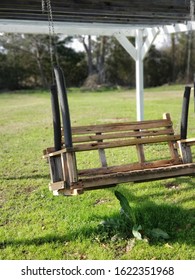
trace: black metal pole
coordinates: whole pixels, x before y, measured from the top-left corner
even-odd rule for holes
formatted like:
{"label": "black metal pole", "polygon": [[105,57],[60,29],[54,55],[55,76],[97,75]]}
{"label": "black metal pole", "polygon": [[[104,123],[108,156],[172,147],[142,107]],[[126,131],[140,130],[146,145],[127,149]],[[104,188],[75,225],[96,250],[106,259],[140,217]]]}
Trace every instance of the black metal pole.
{"label": "black metal pole", "polygon": [[51,93],[51,104],[52,108],[53,122],[54,140],[54,146],[56,151],[60,150],[61,148],[61,127],[60,114],[58,98],[57,92],[57,88],[55,84],[53,84],[50,89]]}
{"label": "black metal pole", "polygon": [[56,66],[54,67],[54,71],[56,82],[57,88],[60,104],[62,116],[62,120],[64,129],[64,135],[65,147],[70,148],[72,147],[72,135],[69,110],[67,95],[65,83],[65,81],[62,69],[58,66]]}
{"label": "black metal pole", "polygon": [[180,132],[181,136],[181,139],[186,139],[187,137],[188,118],[189,105],[190,97],[191,87],[187,86],[185,88],[183,99],[182,109],[181,124]]}

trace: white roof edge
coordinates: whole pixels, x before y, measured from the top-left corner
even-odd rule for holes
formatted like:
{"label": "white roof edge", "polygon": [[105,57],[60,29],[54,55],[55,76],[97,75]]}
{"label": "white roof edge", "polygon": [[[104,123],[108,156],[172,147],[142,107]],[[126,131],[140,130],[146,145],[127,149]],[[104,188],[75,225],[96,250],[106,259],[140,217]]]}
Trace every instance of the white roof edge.
{"label": "white roof edge", "polygon": [[[116,33],[121,31],[127,36],[134,36],[136,27],[131,25],[126,26],[122,25],[105,24],[97,23],[86,23],[64,22],[54,22],[54,27],[56,35],[57,34],[72,35],[100,35],[111,36]],[[0,32],[4,33],[23,33],[44,34],[48,34],[49,30],[49,25],[47,21],[40,21],[18,20],[6,20],[0,19]]]}
{"label": "white roof edge", "polygon": [[[185,23],[162,26],[152,27],[154,26],[126,25],[115,24],[93,23],[86,23],[64,22],[54,22],[54,27],[56,35],[57,34],[72,35],[94,35],[111,36],[122,33],[123,35],[133,37],[136,35],[136,30],[141,29],[144,31],[142,35],[147,36],[149,31],[152,29],[158,29],[160,34],[168,34],[180,32],[186,32],[190,30],[195,30],[195,22],[189,22]],[[38,21],[20,20],[16,20],[0,19],[0,33],[19,33],[42,34],[49,34],[49,25],[47,21]]]}

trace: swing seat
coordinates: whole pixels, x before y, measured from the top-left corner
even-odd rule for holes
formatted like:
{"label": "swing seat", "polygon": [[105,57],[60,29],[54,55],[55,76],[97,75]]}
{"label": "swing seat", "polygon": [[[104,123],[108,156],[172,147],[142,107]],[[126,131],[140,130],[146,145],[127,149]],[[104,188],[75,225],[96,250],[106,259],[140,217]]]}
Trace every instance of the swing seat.
{"label": "swing seat", "polygon": [[[195,174],[195,165],[192,161],[191,146],[195,143],[195,139],[191,139],[181,140],[180,135],[175,134],[170,116],[167,112],[162,119],[155,120],[95,125],[72,127],[72,138],[73,146],[70,148],[65,147],[64,134],[62,128],[61,143],[61,148],[58,152],[52,147],[44,150],[44,158],[48,159],[50,169],[51,181],[48,188],[56,194],[72,195],[79,194],[87,190],[97,189],[109,187],[120,183],[135,182],[143,182],[181,176],[190,176]],[[137,162],[131,162],[131,155],[128,164],[112,165],[108,165],[108,157],[106,156],[107,150],[114,149],[118,149],[122,152],[122,147],[134,147],[137,154]],[[77,155],[81,152],[89,153],[91,151],[98,151],[100,160],[100,167],[80,169],[78,163]],[[159,158],[147,160],[146,152],[147,146],[152,150],[159,146],[163,146],[162,151],[159,151]],[[165,149],[168,156],[165,160],[164,156]]]}

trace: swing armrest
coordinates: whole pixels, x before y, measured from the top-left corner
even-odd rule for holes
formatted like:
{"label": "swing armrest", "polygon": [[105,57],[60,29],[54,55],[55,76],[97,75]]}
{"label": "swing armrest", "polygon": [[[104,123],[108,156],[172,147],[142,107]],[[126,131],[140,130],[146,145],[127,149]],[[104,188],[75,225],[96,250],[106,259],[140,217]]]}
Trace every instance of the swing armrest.
{"label": "swing armrest", "polygon": [[195,143],[195,138],[189,138],[187,139],[183,139],[178,141],[179,143],[186,144],[188,146],[194,145]]}
{"label": "swing armrest", "polygon": [[54,147],[49,147],[51,148],[48,148],[44,150],[43,151],[43,158],[46,159],[50,157],[59,155],[67,151],[65,150],[67,149],[58,150],[60,151],[55,151]]}
{"label": "swing armrest", "polygon": [[187,139],[182,139],[178,141],[177,141],[180,152],[180,153],[183,163],[192,163],[193,161],[192,153],[191,148],[195,143],[195,138],[189,138]]}
{"label": "swing armrest", "polygon": [[74,148],[65,148],[58,151],[55,151],[53,147],[49,148],[47,148],[47,149],[43,151],[43,158],[46,159],[53,156],[57,156],[63,154],[63,153],[72,152],[74,151]]}

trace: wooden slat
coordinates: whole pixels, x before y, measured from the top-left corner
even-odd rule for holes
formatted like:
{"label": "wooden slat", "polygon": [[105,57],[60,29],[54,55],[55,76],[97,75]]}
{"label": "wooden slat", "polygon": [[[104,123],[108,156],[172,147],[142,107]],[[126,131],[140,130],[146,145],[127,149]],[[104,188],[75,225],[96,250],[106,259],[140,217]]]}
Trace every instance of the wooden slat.
{"label": "wooden slat", "polygon": [[62,168],[61,156],[59,155],[55,157],[49,157],[49,161],[50,171],[51,181],[52,183],[64,180],[65,178],[64,179],[64,174]]}
{"label": "wooden slat", "polygon": [[117,166],[104,167],[100,168],[86,169],[80,170],[78,171],[78,175],[82,177],[96,176],[101,175],[114,173],[119,172],[127,172],[131,171],[148,169],[152,168],[163,167],[178,164],[182,162],[178,160],[174,160],[170,159],[171,160],[159,160],[151,162],[137,163],[128,164]]}
{"label": "wooden slat", "polygon": [[53,191],[61,189],[64,189],[66,187],[66,183],[64,181],[60,181],[60,179],[58,182],[50,183],[49,185],[49,189]]}
{"label": "wooden slat", "polygon": [[75,154],[74,152],[67,152],[66,155],[67,162],[67,166],[68,172],[70,186],[73,182],[77,182],[78,181],[77,164]]}
{"label": "wooden slat", "polygon": [[192,158],[191,147],[187,145],[188,144],[181,142],[183,141],[178,141],[178,144],[179,148],[183,163],[192,163]]}
{"label": "wooden slat", "polygon": [[[146,162],[145,161],[144,147],[143,144],[136,144],[136,147],[139,164],[140,163]],[[139,137],[135,137],[137,138],[141,138],[141,136],[137,136]],[[158,130],[157,133],[159,132]]]}
{"label": "wooden slat", "polygon": [[73,135],[84,134],[88,134],[91,132],[98,133],[115,132],[120,131],[139,130],[150,129],[164,127],[172,127],[172,121],[166,120],[153,120],[149,121],[150,120],[146,121],[132,122],[120,123],[116,123],[99,125],[81,126],[76,127],[72,127],[72,133]]}
{"label": "wooden slat", "polygon": [[67,163],[67,158],[65,153],[61,153],[60,157],[61,155],[61,160],[62,170],[65,183],[66,182],[70,181],[69,180],[68,168]]}
{"label": "wooden slat", "polygon": [[47,150],[44,150],[44,153],[43,158],[47,159],[47,158],[55,156],[60,155],[67,152],[67,150],[68,149],[64,148],[58,151],[55,151],[55,148],[54,148],[50,147],[52,148],[47,148]]}
{"label": "wooden slat", "polygon": [[[178,151],[176,145],[174,144],[177,144],[171,141],[168,141],[169,150],[171,155],[171,158],[176,159],[180,158],[179,157]],[[171,117],[169,113],[164,113],[163,116],[163,118],[169,121],[171,121]]]}
{"label": "wooden slat", "polygon": [[184,143],[188,145],[194,145],[195,143],[195,138],[189,138],[187,139],[183,139],[179,141],[182,143]]}
{"label": "wooden slat", "polygon": [[143,144],[156,143],[172,141],[176,141],[180,139],[180,135],[173,135],[171,136],[165,136],[146,138],[142,138],[127,140],[121,140],[108,142],[98,143],[80,144],[74,146],[72,150],[77,151],[83,151],[94,150],[102,148],[103,149],[110,148],[123,147],[128,146],[132,146],[138,144]]}
{"label": "wooden slat", "polygon": [[137,144],[136,147],[138,159],[139,162],[141,163],[145,162],[145,159],[144,148],[143,144]]}
{"label": "wooden slat", "polygon": [[[104,149],[98,149],[99,155],[100,160],[102,167],[107,167],[107,163],[105,151]],[[102,140],[98,140],[99,143],[102,143],[104,141]],[[101,133],[98,133],[97,136],[101,136]]]}
{"label": "wooden slat", "polygon": [[[157,130],[157,129],[141,131],[126,132],[114,133],[100,134],[100,133],[97,135],[92,135],[78,136],[74,136],[72,139],[74,144],[75,143],[79,143],[93,141],[100,141],[108,139],[118,139],[134,137],[148,137],[164,135],[171,134],[173,133],[172,128],[167,128],[169,129],[165,129]],[[64,143],[64,138],[62,134],[62,140]]]}

